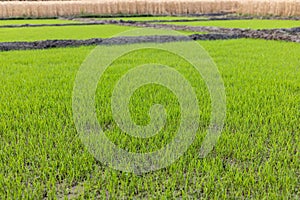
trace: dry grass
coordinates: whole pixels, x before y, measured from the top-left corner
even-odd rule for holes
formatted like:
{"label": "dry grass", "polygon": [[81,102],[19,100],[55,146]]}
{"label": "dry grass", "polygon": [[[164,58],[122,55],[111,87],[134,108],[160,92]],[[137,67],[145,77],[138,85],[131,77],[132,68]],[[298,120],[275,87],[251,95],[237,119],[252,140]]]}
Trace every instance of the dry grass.
{"label": "dry grass", "polygon": [[85,0],[79,1],[75,0],[76,1],[21,1],[5,1],[0,2],[0,17],[20,17],[25,16],[42,17],[63,16],[85,14],[136,14],[168,15],[173,14],[199,14],[225,12],[235,12],[244,14],[267,15],[271,14],[285,16],[300,16],[300,0],[231,0],[115,0],[111,1],[107,0],[93,1]]}
{"label": "dry grass", "polygon": [[241,0],[238,12],[243,14],[262,15],[269,15],[288,16],[300,16],[300,0],[247,0],[243,1]]}

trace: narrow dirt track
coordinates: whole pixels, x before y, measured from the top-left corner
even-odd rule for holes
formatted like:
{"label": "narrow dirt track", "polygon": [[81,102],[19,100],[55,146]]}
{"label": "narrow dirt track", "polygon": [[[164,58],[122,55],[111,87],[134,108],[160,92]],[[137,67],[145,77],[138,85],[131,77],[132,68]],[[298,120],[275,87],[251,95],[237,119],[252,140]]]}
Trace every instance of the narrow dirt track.
{"label": "narrow dirt track", "polygon": [[139,43],[158,43],[177,42],[181,41],[202,40],[217,40],[236,39],[241,38],[237,35],[215,34],[196,34],[188,36],[167,36],[169,35],[161,36],[149,36],[127,37],[120,37],[105,39],[98,38],[85,40],[50,40],[30,42],[4,42],[0,43],[0,51],[24,50],[45,49],[56,48],[77,47],[81,46],[104,45],[121,45]]}

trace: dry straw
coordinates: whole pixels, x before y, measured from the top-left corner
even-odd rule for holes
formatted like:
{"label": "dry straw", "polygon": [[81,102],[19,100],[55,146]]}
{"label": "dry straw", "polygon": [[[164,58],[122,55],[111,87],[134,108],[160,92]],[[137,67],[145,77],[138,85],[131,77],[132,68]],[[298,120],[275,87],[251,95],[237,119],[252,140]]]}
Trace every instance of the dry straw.
{"label": "dry straw", "polygon": [[298,0],[251,0],[245,1],[240,1],[240,4],[238,12],[243,14],[262,15],[268,15],[289,16],[300,16],[300,1]]}
{"label": "dry straw", "polygon": [[102,0],[100,1],[24,1],[20,2],[16,1],[4,1],[0,2],[0,17],[4,18],[9,17],[21,17],[25,16],[38,17],[68,16],[72,15],[89,14],[102,15],[113,14],[141,14],[164,15],[176,14],[180,15],[193,14],[201,14],[225,12],[235,12],[243,14],[262,15],[300,16],[300,0],[220,0],[115,0],[111,1],[107,0]]}

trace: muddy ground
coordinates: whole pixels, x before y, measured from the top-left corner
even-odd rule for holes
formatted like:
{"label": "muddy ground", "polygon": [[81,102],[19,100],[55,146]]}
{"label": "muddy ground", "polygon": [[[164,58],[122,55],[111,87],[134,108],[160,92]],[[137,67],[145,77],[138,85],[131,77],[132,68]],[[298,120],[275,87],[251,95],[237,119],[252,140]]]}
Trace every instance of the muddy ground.
{"label": "muddy ground", "polygon": [[154,28],[169,29],[179,31],[205,32],[210,33],[215,33],[231,35],[237,35],[242,38],[251,38],[271,40],[280,40],[300,43],[300,27],[287,29],[286,28],[278,29],[267,29],[255,30],[249,29],[229,28],[213,27],[191,26],[172,25],[168,24],[152,24],[148,23],[130,22],[121,22],[119,23],[120,25],[129,26],[141,27],[150,28]]}
{"label": "muddy ground", "polygon": [[[117,45],[138,43],[153,42],[159,43],[192,40],[222,40],[244,38],[251,38],[271,40],[280,40],[300,43],[300,27],[287,29],[267,29],[257,30],[233,28],[210,27],[194,26],[185,26],[165,24],[155,24],[146,22],[106,20],[96,20],[85,18],[74,19],[82,23],[60,24],[34,24],[12,25],[0,26],[3,28],[33,27],[50,26],[75,26],[90,25],[113,24],[125,26],[129,26],[149,28],[167,29],[172,30],[181,31],[204,32],[208,34],[196,34],[188,36],[148,36],[126,37],[121,37],[105,39],[98,38],[85,40],[50,40],[30,42],[4,42],[0,43],[0,51],[22,50],[37,49],[62,48],[67,47],[72,47],[96,45]],[[232,20],[232,17],[227,19]],[[219,16],[218,19],[222,19]],[[172,21],[178,21],[177,19]]]}
{"label": "muddy ground", "polygon": [[30,42],[4,42],[0,43],[0,51],[24,50],[43,49],[57,48],[74,47],[84,46],[99,45],[119,45],[139,43],[162,43],[182,41],[201,40],[217,40],[234,39],[241,38],[237,35],[215,34],[195,34],[188,36],[166,36],[168,35],[160,36],[148,36],[126,37],[120,37],[104,39],[100,39],[94,38],[96,39],[80,40],[50,40]]}

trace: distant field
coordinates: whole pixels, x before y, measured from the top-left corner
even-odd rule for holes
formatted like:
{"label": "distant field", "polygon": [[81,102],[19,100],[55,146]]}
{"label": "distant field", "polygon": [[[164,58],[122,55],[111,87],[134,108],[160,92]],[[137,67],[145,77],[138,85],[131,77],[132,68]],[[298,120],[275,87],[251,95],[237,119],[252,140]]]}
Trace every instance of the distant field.
{"label": "distant field", "polygon": [[76,21],[66,20],[58,20],[54,19],[44,20],[45,19],[41,20],[35,20],[31,19],[33,20],[0,20],[0,26],[5,25],[11,25],[28,24],[61,24],[72,23],[76,23]]}
{"label": "distant field", "polygon": [[205,19],[205,17],[182,17],[170,16],[167,16],[163,17],[122,17],[106,18],[98,18],[96,19],[103,20],[112,20],[112,19],[116,20],[133,21],[144,21],[161,20],[185,20],[198,19],[202,18],[200,19]]}
{"label": "distant field", "polygon": [[240,28],[261,29],[266,29],[281,28],[285,28],[300,27],[300,21],[292,20],[218,20],[216,21],[208,21],[188,22],[166,22],[163,24],[189,25],[187,26],[213,26],[231,28]]}
{"label": "distant field", "polygon": [[98,25],[100,26],[94,25],[96,26],[76,26],[54,27],[37,27],[15,28],[0,28],[0,41],[29,41],[43,40],[52,39],[79,39],[102,38],[107,38],[124,31],[129,30],[134,28],[130,27],[111,25]]}
{"label": "distant field", "polygon": [[[82,26],[77,26],[39,27],[8,28],[0,28],[0,42],[28,41],[46,40],[57,39],[79,39],[102,38],[106,38],[111,37],[119,33],[129,30],[135,29],[135,27],[130,27],[114,25],[84,25]],[[54,24],[75,23],[79,23],[79,22],[68,20],[0,20],[0,25],[25,24]],[[201,34],[201,32],[179,31],[181,33],[185,35],[197,34]],[[146,20],[146,18],[139,18],[135,20]],[[122,18],[125,20],[135,19],[133,18]],[[174,17],[166,17],[169,19],[174,19]],[[109,18],[116,20],[120,18]],[[155,18],[158,19],[163,19],[161,18]]]}

